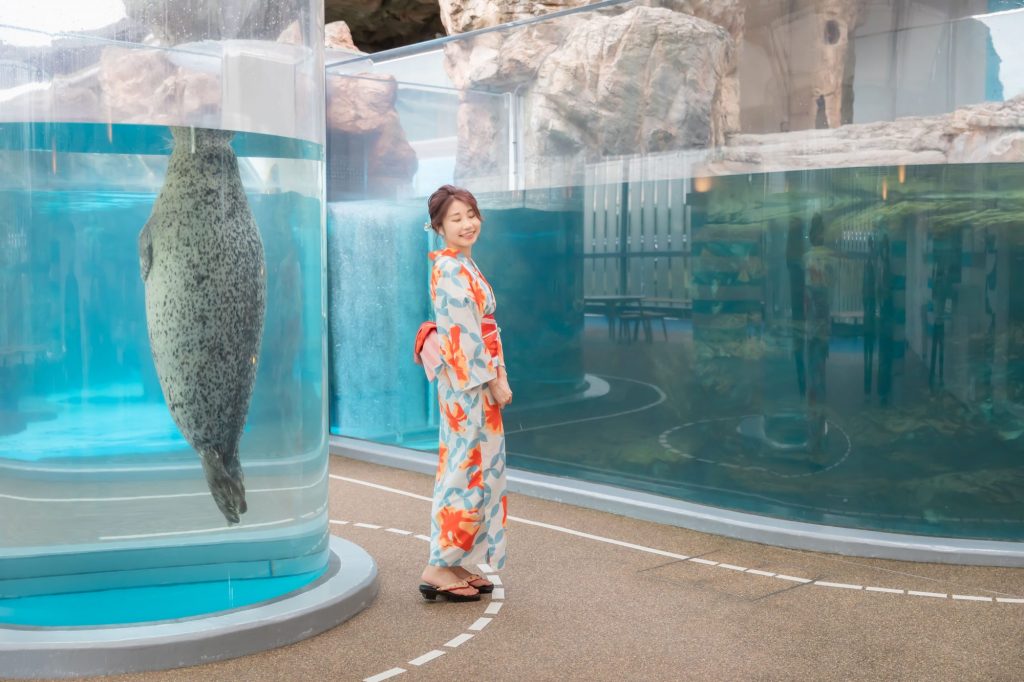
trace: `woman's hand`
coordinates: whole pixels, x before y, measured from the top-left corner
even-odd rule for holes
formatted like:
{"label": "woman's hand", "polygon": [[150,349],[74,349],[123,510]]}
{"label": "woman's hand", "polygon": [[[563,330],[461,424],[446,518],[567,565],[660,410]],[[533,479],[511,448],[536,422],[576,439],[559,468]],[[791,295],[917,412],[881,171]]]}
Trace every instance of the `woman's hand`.
{"label": "woman's hand", "polygon": [[488,383],[492,396],[499,406],[503,408],[511,403],[513,395],[507,380],[507,377],[502,370],[497,377]]}

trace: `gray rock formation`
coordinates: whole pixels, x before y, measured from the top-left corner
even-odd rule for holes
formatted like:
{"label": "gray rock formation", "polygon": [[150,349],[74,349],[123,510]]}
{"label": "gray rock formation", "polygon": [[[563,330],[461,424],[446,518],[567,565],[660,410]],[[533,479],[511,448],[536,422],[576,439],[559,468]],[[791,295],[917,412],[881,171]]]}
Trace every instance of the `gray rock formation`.
{"label": "gray rock formation", "polygon": [[733,135],[726,146],[708,153],[707,161],[700,173],[716,175],[822,168],[867,167],[956,163],[1024,162],[1024,95],[1005,102],[992,102],[962,108],[948,114],[928,117],[911,117],[873,123],[846,125],[835,129],[759,135]]}
{"label": "gray rock formation", "polygon": [[355,44],[348,24],[344,21],[335,21],[325,24],[325,47],[328,49],[340,49],[358,52],[360,51]]}
{"label": "gray rock formation", "polygon": [[327,126],[332,145],[343,145],[348,155],[354,157],[362,155],[365,159],[366,184],[377,194],[386,195],[395,187],[408,183],[415,174],[418,166],[417,156],[406,137],[397,113],[396,104],[398,85],[393,77],[367,73],[348,76],[329,76],[327,82]]}

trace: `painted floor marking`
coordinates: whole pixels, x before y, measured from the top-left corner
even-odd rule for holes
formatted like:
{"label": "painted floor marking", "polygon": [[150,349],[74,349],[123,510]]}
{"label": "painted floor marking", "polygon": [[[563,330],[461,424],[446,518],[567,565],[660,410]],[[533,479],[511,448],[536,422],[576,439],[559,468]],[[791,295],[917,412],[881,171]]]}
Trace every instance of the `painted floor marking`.
{"label": "painted floor marking", "polygon": [[431,538],[428,536],[420,534],[418,534],[414,536],[417,540],[418,539],[429,542],[431,541]]}
{"label": "painted floor marking", "polygon": [[463,633],[449,641],[443,646],[450,648],[456,648],[470,639],[475,635],[467,633]]}
{"label": "painted floor marking", "polygon": [[901,589],[868,586],[864,588],[867,591],[883,593],[899,594],[901,595],[905,593],[905,591]]}
{"label": "painted floor marking", "polygon": [[484,618],[482,617],[473,623],[468,629],[474,631],[480,631],[484,629],[492,620],[492,618]]}
{"label": "painted floor marking", "polygon": [[[485,612],[489,617],[478,618],[468,629],[475,631],[481,631],[493,620],[493,616],[498,614],[505,602],[496,600],[503,600],[505,596],[505,588],[495,588]],[[410,536],[429,541],[430,537],[423,535],[414,535],[412,531],[390,527],[386,528],[380,525],[361,522],[351,524],[357,527],[369,529],[380,529],[404,537]],[[434,649],[412,660],[407,664],[418,667],[445,655],[446,651]],[[381,682],[406,672],[404,668],[396,667],[370,677],[364,678],[363,682]],[[502,585],[501,579],[489,565],[478,564],[478,568],[496,585]],[[470,639],[475,635],[468,633],[464,633],[449,641],[444,646],[450,648],[456,648]],[[334,519],[329,519],[329,524],[340,525],[348,525],[349,521]]]}
{"label": "painted floor marking", "polygon": [[843,589],[862,590],[864,586],[853,584],[838,583],[825,581],[814,581],[814,584],[819,586]]}
{"label": "painted floor marking", "polygon": [[776,578],[788,581],[806,584],[811,582],[813,582],[809,579],[781,574],[776,574],[775,578]]}
{"label": "painted floor marking", "polygon": [[415,666],[421,666],[445,654],[445,651],[433,650],[413,660],[409,661],[409,664]]}
{"label": "painted floor marking", "polygon": [[[819,586],[829,588],[946,599],[950,598],[951,594],[871,586],[864,586],[813,580],[801,577],[774,573],[758,569],[749,569],[698,557],[694,557],[596,535],[564,527],[514,516],[508,516],[509,520],[574,536],[659,556],[766,577],[770,577],[795,583],[806,584],[814,583]],[[432,498],[390,487],[334,474],[330,474],[330,478],[368,487],[432,503]],[[962,601],[970,601],[1011,604],[1024,604],[1024,598],[1012,597],[992,597],[972,595],[954,595],[953,598]],[[488,575],[488,579],[496,585],[501,585],[500,577],[496,575]],[[427,540],[431,539],[423,535],[415,535],[418,539]],[[484,569],[482,564],[478,567]]]}
{"label": "painted floor marking", "polygon": [[610,419],[640,412],[651,409],[667,401],[667,396],[662,389],[655,385],[637,380],[621,377],[616,377],[608,375],[594,375],[600,377],[604,377],[621,381],[634,383],[651,388],[657,393],[658,399],[646,405],[628,410],[607,414],[530,427],[514,429],[505,431],[505,435],[515,434],[558,427],[573,424]]}

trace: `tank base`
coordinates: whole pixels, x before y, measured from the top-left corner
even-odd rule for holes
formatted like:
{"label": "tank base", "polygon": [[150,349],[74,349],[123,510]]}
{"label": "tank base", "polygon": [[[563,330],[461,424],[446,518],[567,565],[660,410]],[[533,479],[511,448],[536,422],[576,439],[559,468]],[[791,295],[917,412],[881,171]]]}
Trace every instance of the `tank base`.
{"label": "tank base", "polygon": [[121,626],[58,628],[0,626],[0,668],[7,679],[65,678],[172,669],[238,657],[286,645],[314,636],[347,620],[369,606],[378,592],[377,567],[371,558],[359,545],[331,536],[329,565],[323,576],[301,590],[279,599],[249,607],[192,618]]}

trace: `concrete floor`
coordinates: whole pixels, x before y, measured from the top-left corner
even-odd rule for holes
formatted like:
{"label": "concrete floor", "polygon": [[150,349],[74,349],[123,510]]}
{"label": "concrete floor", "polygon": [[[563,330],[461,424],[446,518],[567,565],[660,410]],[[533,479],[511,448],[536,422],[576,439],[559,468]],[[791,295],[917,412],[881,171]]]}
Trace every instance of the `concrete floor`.
{"label": "concrete floor", "polygon": [[[472,604],[428,603],[415,590],[428,545],[415,535],[429,532],[429,501],[433,481],[426,476],[333,457],[331,474],[412,493],[413,497],[332,477],[330,504],[334,532],[363,546],[378,562],[381,590],[377,601],[359,616],[335,629],[298,644],[246,658],[173,671],[103,678],[123,682],[307,680],[380,680],[388,670],[399,680],[1024,680],[1024,599],[1024,569],[996,569],[866,560],[767,547],[521,496],[510,496],[509,562],[500,575],[506,594]],[[464,633],[474,635],[459,646],[445,646]],[[415,660],[436,651],[444,654],[425,662]],[[684,560],[664,553],[697,558],[714,564]]]}

